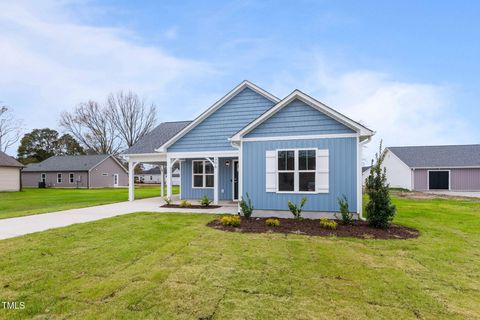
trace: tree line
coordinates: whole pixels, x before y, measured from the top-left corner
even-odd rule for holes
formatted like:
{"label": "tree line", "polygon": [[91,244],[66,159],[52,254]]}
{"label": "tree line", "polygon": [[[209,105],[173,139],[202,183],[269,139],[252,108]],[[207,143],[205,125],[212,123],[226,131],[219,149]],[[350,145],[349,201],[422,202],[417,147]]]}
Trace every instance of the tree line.
{"label": "tree line", "polygon": [[72,111],[65,111],[61,113],[58,126],[63,130],[62,134],[55,130],[49,128],[35,129],[23,135],[23,121],[15,117],[11,108],[6,106],[0,106],[0,151],[5,151],[20,140],[16,159],[25,164],[39,162],[56,155],[110,154],[116,155],[130,147],[152,130],[157,123],[156,112],[156,107],[153,103],[147,104],[145,100],[137,94],[130,91],[121,91],[109,94],[105,102],[101,103],[91,100],[79,103]]}

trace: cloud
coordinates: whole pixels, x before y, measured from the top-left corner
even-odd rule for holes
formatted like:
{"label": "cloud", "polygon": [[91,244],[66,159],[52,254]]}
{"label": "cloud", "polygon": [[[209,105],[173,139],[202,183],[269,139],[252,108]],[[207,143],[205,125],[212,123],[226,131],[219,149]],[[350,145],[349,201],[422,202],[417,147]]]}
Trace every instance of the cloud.
{"label": "cloud", "polygon": [[181,92],[188,84],[207,76],[213,72],[211,66],[204,62],[174,56],[157,47],[151,47],[138,43],[136,36],[131,30],[85,25],[72,19],[72,13],[64,6],[58,6],[46,1],[41,7],[33,2],[13,2],[0,3],[0,96],[2,101],[20,111],[24,117],[29,128],[50,126],[55,127],[60,112],[88,99],[103,100],[109,92],[124,89],[133,90],[156,102],[160,107],[160,111],[167,106],[171,107],[175,99],[181,98]]}
{"label": "cloud", "polygon": [[383,139],[384,146],[417,145],[467,143],[472,142],[472,132],[477,129],[470,127],[467,120],[458,111],[454,103],[453,98],[455,93],[453,87],[426,83],[410,82],[395,80],[393,75],[369,70],[354,70],[340,71],[332,65],[328,59],[317,57],[306,64],[313,66],[310,70],[306,71],[303,78],[289,75],[282,75],[283,80],[278,81],[275,85],[279,91],[284,91],[286,87],[297,87],[317,98],[321,101],[377,132],[363,156],[368,164],[377,150],[380,139]]}

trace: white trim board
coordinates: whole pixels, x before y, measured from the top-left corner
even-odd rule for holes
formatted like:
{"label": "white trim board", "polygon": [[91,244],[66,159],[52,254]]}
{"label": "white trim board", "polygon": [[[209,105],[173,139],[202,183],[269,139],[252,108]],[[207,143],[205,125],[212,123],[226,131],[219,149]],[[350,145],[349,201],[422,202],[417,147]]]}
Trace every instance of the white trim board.
{"label": "white trim board", "polygon": [[359,135],[356,133],[348,133],[346,134],[328,134],[310,135],[288,136],[278,136],[264,137],[246,138],[242,138],[242,141],[246,142],[267,141],[300,140],[324,139],[331,138],[355,138]]}
{"label": "white trim board", "polygon": [[243,81],[233,89],[201,114],[187,126],[157,149],[154,151],[162,152],[166,152],[167,148],[169,147],[194,128],[204,120],[220,108],[234,97],[239,93],[246,88],[248,88],[268,99],[274,103],[278,103],[280,99],[252,83],[246,80]]}
{"label": "white trim board", "polygon": [[209,151],[187,152],[176,152],[168,153],[167,156],[169,158],[200,158],[221,157],[238,157],[239,155],[239,151],[237,150],[226,150],[224,151]]}
{"label": "white trim board", "polygon": [[361,137],[374,135],[374,131],[373,131],[338,112],[302,92],[298,90],[294,90],[294,91],[262,115],[238,132],[228,140],[233,141],[238,141],[242,139],[244,135],[246,135],[259,125],[268,119],[276,113],[285,107],[291,102],[297,99],[305,103],[341,123],[358,133]]}

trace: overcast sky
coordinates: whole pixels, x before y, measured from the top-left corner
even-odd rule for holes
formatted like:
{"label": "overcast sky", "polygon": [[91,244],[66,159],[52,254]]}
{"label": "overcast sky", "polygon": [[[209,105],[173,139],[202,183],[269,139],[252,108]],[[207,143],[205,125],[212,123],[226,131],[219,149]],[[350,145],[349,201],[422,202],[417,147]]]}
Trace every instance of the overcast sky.
{"label": "overcast sky", "polygon": [[[369,158],[374,152],[381,137],[386,145],[479,143],[480,93],[480,2],[398,1],[345,1],[297,1],[209,1],[209,5],[199,1],[58,1],[3,1],[0,5],[0,101],[12,108],[18,117],[24,119],[26,129],[49,127],[57,129],[60,111],[72,109],[80,102],[92,99],[103,101],[110,92],[122,89],[135,91],[158,106],[160,121],[188,120],[193,118],[246,78],[281,98],[297,88],[376,131],[376,135],[367,152]],[[12,155],[16,155],[16,147],[9,150]]]}

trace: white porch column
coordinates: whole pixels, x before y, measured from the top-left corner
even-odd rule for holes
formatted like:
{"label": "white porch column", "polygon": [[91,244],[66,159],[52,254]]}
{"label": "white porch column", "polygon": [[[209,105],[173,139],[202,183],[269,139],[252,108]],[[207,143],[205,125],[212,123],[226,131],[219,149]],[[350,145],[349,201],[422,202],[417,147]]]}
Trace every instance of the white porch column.
{"label": "white porch column", "polygon": [[167,157],[167,165],[166,163],[167,169],[167,197],[171,198],[172,194],[171,178],[172,172],[172,167],[171,158]]}
{"label": "white porch column", "polygon": [[130,162],[130,160],[128,164],[129,166],[128,170],[129,176],[129,186],[128,199],[129,201],[133,201],[135,197],[134,194],[134,170],[138,162]]}
{"label": "white porch column", "polygon": [[162,165],[160,165],[161,182],[161,196],[163,199],[164,195],[164,166]]}
{"label": "white porch column", "polygon": [[219,164],[218,157],[214,157],[214,197],[213,201],[215,205],[218,205],[218,191],[219,189],[218,184],[219,178],[218,180],[219,172],[218,174]]}

